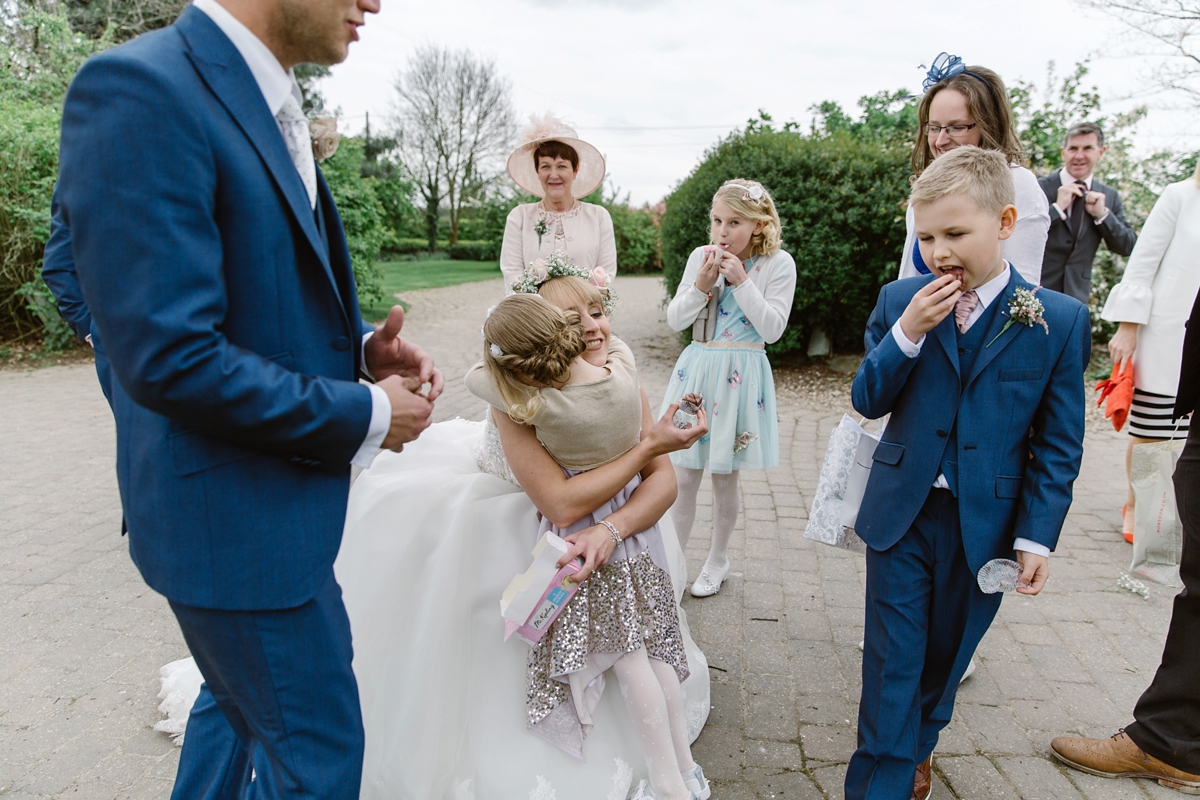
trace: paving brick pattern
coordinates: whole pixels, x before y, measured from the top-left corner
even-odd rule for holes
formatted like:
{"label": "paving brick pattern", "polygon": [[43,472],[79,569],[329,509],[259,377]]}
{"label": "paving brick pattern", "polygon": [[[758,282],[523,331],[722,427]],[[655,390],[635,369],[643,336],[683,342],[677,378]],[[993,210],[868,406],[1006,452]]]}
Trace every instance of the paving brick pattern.
{"label": "paving brick pattern", "polygon": [[[29,372],[0,372],[0,794],[13,798],[167,798],[179,752],[153,725],[157,719],[158,667],[187,653],[166,602],[141,582],[119,533],[112,420],[89,367],[68,365]],[[798,407],[780,408],[781,467],[743,475],[743,511],[733,542],[734,571],[720,595],[684,601],[693,631],[709,657],[713,682],[713,713],[693,752],[713,781],[717,800],[840,798],[846,761],[854,749],[856,705],[860,681],[864,562],[860,557],[807,542],[801,536],[829,433],[840,416]],[[1131,553],[1118,534],[1118,508],[1123,498],[1122,437],[1099,428],[1088,433],[1083,470],[1046,593],[1037,599],[1009,596],[978,652],[978,672],[962,687],[955,719],[943,735],[935,759],[934,799],[1166,798],[1179,795],[1146,781],[1109,781],[1064,770],[1048,758],[1048,741],[1055,734],[1108,735],[1129,721],[1132,705],[1157,668],[1174,591],[1153,584],[1149,601],[1116,588],[1115,582]],[[414,293],[406,332],[432,352],[451,378],[436,418],[479,418],[484,406],[464,392],[461,376],[478,355],[482,315],[502,292],[499,280]],[[633,346],[655,408],[679,346],[665,324],[658,278],[619,278],[621,304],[613,328]],[[708,546],[712,496],[704,490],[688,555],[692,575],[698,572]]]}

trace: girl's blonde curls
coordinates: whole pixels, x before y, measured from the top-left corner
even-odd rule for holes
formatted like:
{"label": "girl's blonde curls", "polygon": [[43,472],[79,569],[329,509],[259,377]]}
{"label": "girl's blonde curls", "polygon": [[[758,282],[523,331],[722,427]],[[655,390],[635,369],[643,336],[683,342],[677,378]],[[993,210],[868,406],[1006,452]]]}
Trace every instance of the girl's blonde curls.
{"label": "girl's blonde curls", "polygon": [[574,311],[563,311],[536,294],[515,294],[501,300],[484,323],[484,363],[507,407],[508,414],[516,423],[529,424],[543,406],[537,387],[557,386],[569,379],[571,363],[587,349],[580,315]]}

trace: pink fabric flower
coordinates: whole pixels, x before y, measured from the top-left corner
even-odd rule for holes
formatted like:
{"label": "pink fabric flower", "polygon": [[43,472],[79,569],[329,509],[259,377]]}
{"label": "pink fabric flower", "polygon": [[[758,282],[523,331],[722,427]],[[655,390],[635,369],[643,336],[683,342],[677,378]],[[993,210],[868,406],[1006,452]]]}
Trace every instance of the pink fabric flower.
{"label": "pink fabric flower", "polygon": [[589,280],[595,286],[602,289],[607,287],[611,279],[607,273],[603,268],[597,267],[591,272]]}

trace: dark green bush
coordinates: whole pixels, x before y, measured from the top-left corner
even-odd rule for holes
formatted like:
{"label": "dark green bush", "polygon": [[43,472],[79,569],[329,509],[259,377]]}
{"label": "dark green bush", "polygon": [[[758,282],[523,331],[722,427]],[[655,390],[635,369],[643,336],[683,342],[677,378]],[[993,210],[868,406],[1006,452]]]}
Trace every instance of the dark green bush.
{"label": "dark green bush", "polygon": [[691,250],[709,242],[709,212],[712,195],[725,180],[740,177],[761,181],[773,195],[782,221],[784,249],[793,255],[797,264],[797,286],[790,324],[782,339],[769,350],[776,354],[805,353],[813,329],[822,328],[840,351],[862,352],[864,328],[882,285],[896,276],[905,234],[903,203],[909,191],[908,148],[884,141],[854,136],[843,131],[807,135],[753,124],[718,144],[667,199],[662,228],[664,283],[673,296]]}
{"label": "dark green bush", "polygon": [[385,237],[382,247],[384,260],[393,260],[401,256],[407,256],[427,252],[429,242],[423,238],[404,238],[389,234]]}
{"label": "dark green bush", "polygon": [[451,259],[469,261],[482,261],[497,260],[499,256],[499,247],[493,242],[485,240],[460,240],[454,244],[445,247]]}
{"label": "dark green bush", "polygon": [[342,137],[337,152],[322,163],[321,168],[340,213],[352,262],[360,302],[365,305],[382,302],[382,272],[377,265],[386,233],[383,224],[383,210],[375,193],[375,178],[363,178],[360,173],[363,156],[363,141],[352,137]]}

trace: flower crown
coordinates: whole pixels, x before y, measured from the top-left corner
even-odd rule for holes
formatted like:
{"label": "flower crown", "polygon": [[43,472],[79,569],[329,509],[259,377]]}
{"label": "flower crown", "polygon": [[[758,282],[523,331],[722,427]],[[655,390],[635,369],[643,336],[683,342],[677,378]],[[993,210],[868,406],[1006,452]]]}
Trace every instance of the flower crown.
{"label": "flower crown", "polygon": [[611,285],[611,278],[604,269],[598,267],[591,271],[576,265],[564,251],[556,250],[544,259],[539,259],[529,264],[510,288],[513,293],[522,293],[537,294],[541,285],[550,279],[569,276],[581,278],[601,290],[605,316],[612,316],[617,296]]}

